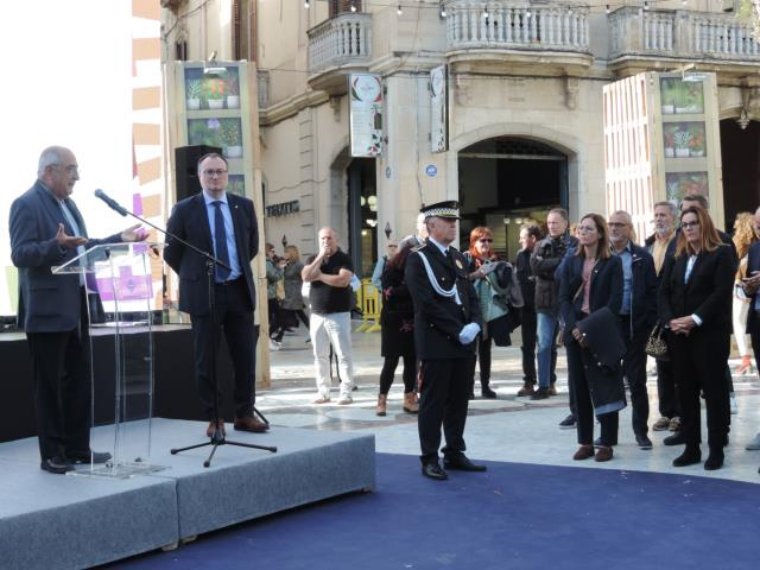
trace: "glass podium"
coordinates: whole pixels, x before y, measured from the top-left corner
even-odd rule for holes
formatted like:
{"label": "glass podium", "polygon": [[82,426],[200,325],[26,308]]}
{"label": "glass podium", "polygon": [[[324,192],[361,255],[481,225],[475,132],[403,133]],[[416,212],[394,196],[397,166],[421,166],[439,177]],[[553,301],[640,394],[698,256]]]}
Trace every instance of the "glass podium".
{"label": "glass podium", "polygon": [[100,245],[92,248],[61,266],[53,267],[52,272],[62,278],[79,278],[86,289],[89,321],[89,348],[92,400],[91,449],[111,453],[111,460],[103,464],[90,463],[69,473],[96,477],[127,478],[164,469],[151,463],[151,427],[153,407],[154,364],[153,351],[154,290],[151,261],[158,258],[159,244],[137,242]]}

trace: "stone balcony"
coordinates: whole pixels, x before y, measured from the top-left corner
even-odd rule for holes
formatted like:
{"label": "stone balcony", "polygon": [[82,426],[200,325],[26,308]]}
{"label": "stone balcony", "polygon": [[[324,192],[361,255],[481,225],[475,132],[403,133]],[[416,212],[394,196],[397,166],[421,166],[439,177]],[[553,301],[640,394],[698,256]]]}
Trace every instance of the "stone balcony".
{"label": "stone balcony", "polygon": [[326,91],[331,94],[343,93],[348,89],[346,76],[352,72],[366,71],[372,56],[372,15],[364,13],[344,13],[325,21],[307,31],[309,40],[308,55],[309,84],[313,89]]}
{"label": "stone balcony", "polygon": [[610,58],[609,65],[613,70],[627,74],[646,69],[672,67],[693,63],[698,64],[700,69],[711,70],[730,76],[754,73],[760,61],[760,44],[753,38],[751,25],[740,21],[732,14],[689,11],[644,10],[637,7],[623,7],[609,14],[608,19]]}
{"label": "stone balcony", "polygon": [[446,22],[447,56],[452,63],[468,62],[474,65],[478,63],[506,63],[512,66],[523,64],[529,69],[537,63],[551,64],[566,70],[573,67],[588,68],[593,61],[589,46],[589,7],[564,4],[560,6],[529,6],[518,0],[445,0],[444,5],[447,13]]}

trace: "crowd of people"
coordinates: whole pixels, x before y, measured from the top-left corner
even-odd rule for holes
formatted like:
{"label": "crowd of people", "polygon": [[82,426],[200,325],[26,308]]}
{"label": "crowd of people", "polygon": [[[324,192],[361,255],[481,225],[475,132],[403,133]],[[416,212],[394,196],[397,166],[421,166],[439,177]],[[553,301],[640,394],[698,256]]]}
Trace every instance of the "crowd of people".
{"label": "crowd of people", "polygon": [[[756,356],[760,348],[760,211],[737,214],[732,238],[715,228],[705,196],[688,194],[679,205],[661,201],[653,207],[654,232],[638,246],[631,214],[620,209],[606,217],[589,212],[572,227],[566,210],[557,207],[548,212],[544,231],[538,223],[526,223],[519,231],[520,250],[513,263],[498,256],[490,227],[473,228],[463,253],[455,249],[459,216],[457,202],[442,202],[422,207],[414,234],[389,244],[372,277],[382,302],[381,369],[376,414],[387,415],[389,393],[399,361],[403,361],[404,413],[417,414],[423,476],[440,481],[447,479],[446,469],[485,471],[465,456],[464,429],[479,363],[480,395],[490,400],[499,397],[491,385],[492,345],[509,346],[514,329],[521,326],[523,383],[516,396],[540,400],[556,396],[557,345],[564,345],[568,364],[569,414],[559,426],[576,429],[578,447],[572,459],[610,461],[618,441],[619,413],[630,401],[633,436],[642,451],[652,448],[646,359],[653,339],[665,339],[656,359],[659,417],[651,425],[652,430],[673,432],[662,443],[683,448],[672,464],[679,467],[702,462],[701,400],[705,400],[707,449],[706,471],[722,468],[735,404],[729,358],[733,333],[741,361],[734,374],[749,374],[753,366],[746,334]],[[87,239],[84,222],[70,197],[79,169],[71,150],[52,146],[41,154],[37,183],[12,205],[10,221],[12,260],[20,270],[21,298],[20,319],[32,351],[42,470],[64,474],[77,462],[105,463],[111,455],[89,449],[89,384],[86,361],[86,283],[79,276],[50,280],[50,268],[97,244],[146,239],[137,225],[103,240]],[[235,430],[265,432],[270,425],[256,416],[254,383],[256,331],[253,322],[255,291],[250,262],[258,251],[257,220],[250,200],[227,193],[227,163],[223,156],[211,153],[197,162],[204,192],[177,203],[168,221],[165,262],[180,275],[180,308],[191,315],[198,395],[209,423],[205,434],[217,443],[225,438],[225,426],[216,405],[221,395],[208,365],[222,333],[226,338],[235,373]],[[270,348],[277,350],[286,331],[302,323],[307,327],[315,361],[317,405],[331,403],[332,363],[335,358],[340,382],[338,405],[350,405],[355,390],[351,338],[351,314],[357,280],[351,259],[340,247],[339,234],[326,226],[318,232],[318,251],[302,262],[297,246],[286,245],[281,259],[270,242],[265,245]],[[211,253],[216,261],[213,279],[201,279]],[[38,299],[39,282],[54,287],[55,296]],[[50,312],[50,298],[71,311]],[[760,450],[760,432],[745,447]],[[594,439],[595,419],[601,428]]]}

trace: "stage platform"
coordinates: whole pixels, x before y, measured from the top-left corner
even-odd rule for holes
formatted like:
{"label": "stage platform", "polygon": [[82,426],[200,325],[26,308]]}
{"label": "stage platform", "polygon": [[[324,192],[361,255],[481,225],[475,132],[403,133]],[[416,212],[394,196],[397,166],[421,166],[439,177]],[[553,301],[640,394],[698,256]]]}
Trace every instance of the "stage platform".
{"label": "stage platform", "polygon": [[[0,444],[0,469],[4,470],[0,506],[0,550],[3,554],[3,569],[87,568],[162,547],[171,547],[205,532],[351,492],[373,490],[375,482],[375,444],[374,435],[275,427],[267,434],[236,432],[228,422],[227,433],[229,440],[276,447],[277,453],[228,445],[220,446],[209,468],[202,467],[212,448],[208,446],[171,456],[170,449],[204,442],[206,423],[158,418],[152,421],[152,447],[150,463],[166,469],[127,479],[114,479],[54,475],[41,471],[36,437]],[[95,450],[101,442],[108,428],[95,428],[92,439]]]}

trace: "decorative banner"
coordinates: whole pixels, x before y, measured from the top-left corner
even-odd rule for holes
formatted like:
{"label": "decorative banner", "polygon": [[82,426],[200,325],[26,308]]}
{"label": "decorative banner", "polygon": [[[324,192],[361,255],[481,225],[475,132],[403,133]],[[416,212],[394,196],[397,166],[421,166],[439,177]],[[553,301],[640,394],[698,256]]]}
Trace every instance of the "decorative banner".
{"label": "decorative banner", "polygon": [[382,78],[378,74],[350,74],[349,79],[350,107],[349,112],[350,145],[352,157],[375,157],[382,154],[383,138],[383,111],[384,99]]}
{"label": "decorative banner", "polygon": [[431,151],[434,153],[444,152],[448,150],[448,137],[447,120],[448,112],[447,89],[447,68],[444,64],[431,70],[430,75],[431,111]]}

